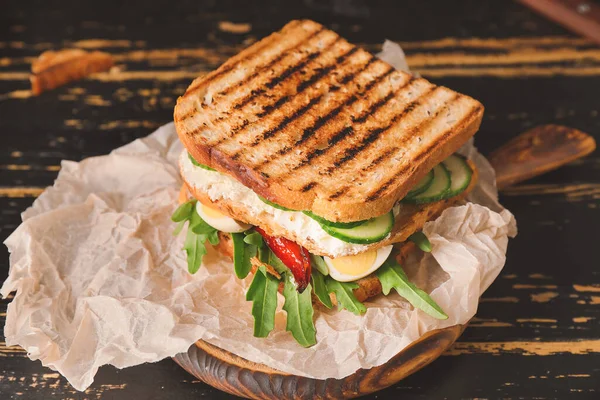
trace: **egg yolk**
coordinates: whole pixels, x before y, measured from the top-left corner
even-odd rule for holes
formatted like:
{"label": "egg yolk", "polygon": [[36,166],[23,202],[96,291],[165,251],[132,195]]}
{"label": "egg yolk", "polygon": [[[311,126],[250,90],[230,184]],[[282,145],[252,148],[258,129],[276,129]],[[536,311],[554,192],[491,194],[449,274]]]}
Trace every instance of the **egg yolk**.
{"label": "egg yolk", "polygon": [[223,218],[227,216],[223,214],[218,211],[218,210],[202,205],[203,210],[205,214],[209,217],[216,218]]}
{"label": "egg yolk", "polygon": [[355,255],[339,257],[331,260],[332,264],[339,273],[350,275],[359,275],[369,269],[375,262],[377,255],[377,250],[372,250]]}

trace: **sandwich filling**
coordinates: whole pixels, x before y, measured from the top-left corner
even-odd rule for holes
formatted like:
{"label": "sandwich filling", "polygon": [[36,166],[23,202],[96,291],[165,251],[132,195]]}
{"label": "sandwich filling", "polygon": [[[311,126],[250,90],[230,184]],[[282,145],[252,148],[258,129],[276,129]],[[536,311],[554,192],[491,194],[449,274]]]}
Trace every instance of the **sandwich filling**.
{"label": "sandwich filling", "polygon": [[[228,175],[194,165],[188,154],[184,149],[179,160],[181,173],[187,184],[208,195],[211,201],[226,199],[233,201],[246,209],[250,217],[259,218],[269,215],[276,224],[287,230],[303,237],[299,242],[310,241],[320,249],[322,254],[327,254],[337,257],[352,255],[360,253],[369,249],[368,245],[345,242],[327,233],[317,221],[300,211],[287,211],[272,206],[264,201],[253,191]],[[395,216],[399,210],[399,206],[394,209]]]}
{"label": "sandwich filling", "polygon": [[[258,337],[266,337],[274,327],[274,318],[277,301],[277,291],[281,291],[285,299],[284,309],[288,314],[288,330],[300,344],[306,347],[316,343],[316,333],[313,321],[313,299],[329,309],[337,302],[339,308],[358,314],[367,312],[362,300],[378,293],[389,294],[393,289],[413,305],[435,318],[444,319],[448,317],[429,295],[411,283],[398,262],[398,248],[392,245],[373,247],[368,244],[387,239],[402,206],[398,204],[387,214],[364,221],[345,223],[330,222],[310,212],[290,210],[266,200],[234,179],[194,160],[187,152],[183,151],[180,157],[180,169],[187,186],[196,194],[207,196],[208,200],[188,200],[187,190],[183,192],[182,204],[173,215],[172,220],[179,223],[177,234],[187,221],[188,229],[184,247],[190,272],[195,273],[201,265],[202,257],[206,252],[205,242],[221,247],[230,246],[226,253],[231,254],[235,274],[241,279],[253,272],[254,276],[246,298],[253,303],[252,311],[255,318],[254,334]],[[470,186],[473,171],[464,157],[453,155],[435,167],[411,189],[402,202],[410,204],[431,203],[457,196]],[[331,257],[321,256],[310,252],[300,244],[284,237],[271,236],[259,226],[249,224],[250,220],[259,221],[266,216],[288,231],[301,234],[303,239],[317,242],[340,255]],[[243,207],[248,216],[248,221],[239,221],[210,205],[226,198]],[[431,252],[431,244],[422,232],[415,232],[408,238],[422,250]],[[361,299],[356,296],[363,286],[374,286],[375,290]]]}

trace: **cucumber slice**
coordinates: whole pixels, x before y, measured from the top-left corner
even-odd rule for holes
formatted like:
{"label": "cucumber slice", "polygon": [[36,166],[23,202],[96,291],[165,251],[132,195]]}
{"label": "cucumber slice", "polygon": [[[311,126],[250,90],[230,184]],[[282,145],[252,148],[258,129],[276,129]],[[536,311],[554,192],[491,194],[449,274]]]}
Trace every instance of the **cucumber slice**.
{"label": "cucumber slice", "polygon": [[432,183],[427,190],[416,196],[411,198],[404,198],[402,202],[413,204],[423,204],[437,201],[448,197],[447,193],[449,192],[451,185],[451,175],[447,168],[441,163],[433,168],[434,178]]}
{"label": "cucumber slice", "polygon": [[447,196],[450,197],[458,195],[468,187],[472,178],[472,171],[465,158],[455,154],[443,161],[444,166],[450,171],[451,177],[451,185]]}
{"label": "cucumber slice", "polygon": [[310,211],[303,211],[304,214],[310,217],[318,222],[321,226],[325,226],[337,228],[351,228],[359,226],[363,224],[369,220],[365,220],[350,222],[333,222],[319,216],[315,214]]}
{"label": "cucumber slice", "polygon": [[411,198],[416,196],[422,193],[428,189],[431,185],[433,183],[434,175],[433,170],[430,170],[427,175],[420,180],[413,188],[413,189],[409,191],[405,197],[407,198]]}
{"label": "cucumber slice", "polygon": [[266,204],[271,206],[277,209],[284,211],[296,211],[282,206],[270,201],[267,199],[259,195],[257,195],[261,201],[262,201]]}
{"label": "cucumber slice", "polygon": [[188,156],[193,165],[204,169],[210,171],[216,171],[216,170],[210,167],[203,164],[199,163],[193,158],[191,154],[188,153]]}
{"label": "cucumber slice", "polygon": [[330,235],[348,243],[363,244],[368,244],[377,242],[385,238],[390,232],[394,224],[394,216],[392,211],[383,215],[369,220],[358,226],[351,228],[338,228],[325,225],[321,225],[324,230]]}

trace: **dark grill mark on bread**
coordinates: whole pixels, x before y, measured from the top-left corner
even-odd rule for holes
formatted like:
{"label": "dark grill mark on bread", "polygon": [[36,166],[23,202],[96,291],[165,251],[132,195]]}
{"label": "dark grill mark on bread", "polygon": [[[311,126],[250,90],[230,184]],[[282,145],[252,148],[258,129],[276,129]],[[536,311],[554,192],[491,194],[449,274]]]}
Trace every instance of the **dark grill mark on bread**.
{"label": "dark grill mark on bread", "polygon": [[308,87],[317,82],[327,74],[339,66],[338,64],[342,63],[356,52],[359,48],[354,47],[345,53],[337,57],[334,63],[323,68],[319,68],[317,73],[312,76],[308,79],[300,83],[297,88],[297,92],[302,92]]}
{"label": "dark grill mark on bread", "polygon": [[306,192],[310,190],[316,186],[318,184],[315,182],[310,182],[301,188],[302,193],[303,192]]}
{"label": "dark grill mark on bread", "polygon": [[321,28],[311,33],[311,34],[291,48],[287,49],[282,52],[275,58],[268,63],[259,67],[250,75],[246,77],[233,86],[230,86],[220,93],[219,94],[224,96],[231,92],[234,89],[236,89],[247,83],[258,76],[262,73],[270,68],[274,65],[282,60],[285,56],[289,55],[289,51],[294,51],[313,38],[322,32],[324,29],[322,26]]}
{"label": "dark grill mark on bread", "polygon": [[[320,116],[314,124],[310,127],[305,128],[301,137],[294,145],[300,145],[310,138],[318,130],[329,121],[336,117],[347,105],[347,101],[346,101],[324,115]],[[365,70],[373,63],[374,57],[372,57],[357,71],[353,71],[345,76],[344,79],[351,79]],[[279,156],[285,154],[293,147],[287,146],[278,151]],[[341,57],[338,57],[337,63]],[[355,96],[351,96],[356,100]],[[264,163],[259,165],[261,166],[265,164]],[[357,48],[352,49],[356,50]]]}
{"label": "dark grill mark on bread", "polygon": [[[380,196],[394,181],[397,177],[405,173],[412,165],[405,165],[405,166],[396,171],[391,177],[372,193],[367,197],[366,201],[373,201],[380,197]],[[457,100],[460,95],[461,94],[455,93],[452,98],[443,103],[445,107],[440,107],[434,115],[429,117],[413,128],[411,130],[419,129],[426,125],[431,124],[439,115],[443,111],[447,109],[447,105]],[[434,143],[423,149],[417,155],[413,157],[413,163],[418,163],[421,159],[423,157],[429,153],[436,143]],[[461,121],[461,124],[472,117],[476,113],[480,111],[480,107],[476,107],[469,112]],[[442,141],[452,134],[452,128],[448,128],[438,139],[437,141]]]}
{"label": "dark grill mark on bread", "polygon": [[[351,159],[355,158],[371,144],[377,140],[381,135],[383,133],[394,127],[402,118],[411,112],[422,103],[422,101],[433,94],[439,87],[435,86],[432,86],[422,93],[416,99],[412,101],[405,107],[401,113],[395,115],[390,122],[386,126],[377,128],[371,131],[356,145],[346,149],[341,159],[336,160],[333,164],[333,166],[328,168],[328,172],[331,172],[334,168],[338,168]],[[370,115],[375,111],[367,113]],[[382,106],[378,104],[380,108]],[[418,124],[419,127],[422,124]],[[394,95],[393,91],[391,94]]]}
{"label": "dark grill mark on bread", "polygon": [[[260,144],[262,140],[269,139],[282,130],[291,122],[302,116],[311,108],[320,101],[324,94],[321,94],[311,100],[308,104],[294,111],[292,115],[285,118],[277,127],[269,129],[260,136],[259,136],[249,145],[253,147]],[[356,52],[357,48],[351,48],[343,54],[337,57],[334,64],[319,69],[317,73],[307,80],[302,82],[297,89],[296,95],[302,93],[309,87],[320,80],[328,73],[336,67],[347,58]],[[269,106],[260,113],[256,115],[261,118],[269,114],[288,100],[290,96],[285,96],[277,101],[273,106]],[[338,41],[336,40],[330,45],[332,45]]]}
{"label": "dark grill mark on bread", "polygon": [[265,85],[268,89],[272,89],[277,85],[296,72],[300,70],[305,67],[308,63],[323,54],[319,50],[311,53],[300,63],[290,68],[289,68],[279,75],[276,76],[270,81]]}
{"label": "dark grill mark on bread", "polygon": [[291,122],[304,114],[318,102],[320,101],[323,96],[322,94],[310,100],[311,101],[299,109],[295,110],[292,114],[283,119],[277,126],[268,130],[261,135],[257,136],[254,140],[250,145],[252,147],[257,146],[260,142],[273,136],[278,132],[283,129]]}
{"label": "dark grill mark on bread", "polygon": [[[257,114],[256,113],[257,117],[262,118],[268,115],[272,112],[277,109],[290,99],[290,96],[283,96],[274,103],[263,108],[263,111]],[[248,123],[244,121],[246,125]]]}
{"label": "dark grill mark on bread", "polygon": [[[346,136],[352,132],[352,126],[347,126],[333,135],[329,141],[326,149],[315,149],[306,154],[304,159],[297,165],[291,168],[291,172],[296,170],[311,162],[311,160],[325,153],[327,149],[329,149]],[[364,87],[362,91],[353,94],[346,99],[344,103],[332,111],[336,115],[344,108],[351,106],[355,102],[363,95],[371,90],[376,84],[380,82],[392,73],[394,70],[391,66],[385,73],[372,80]],[[308,136],[312,135],[318,128],[303,132],[303,138],[305,134]],[[327,116],[327,118],[321,122],[320,127],[331,118]],[[369,60],[367,64],[371,64],[373,60]],[[305,137],[304,141],[309,138]]]}
{"label": "dark grill mark on bread", "polygon": [[375,167],[380,163],[388,158],[398,150],[398,148],[394,147],[391,148],[386,150],[382,153],[367,166],[367,167],[363,168],[363,171],[369,171],[369,170],[374,168]]}
{"label": "dark grill mark on bread", "polygon": [[[272,83],[276,81],[280,83],[305,66],[312,60],[337,43],[341,39],[338,37],[319,52],[312,53],[299,64],[294,65],[286,70],[280,75],[274,78],[265,85],[268,86],[273,84],[273,87],[277,85]],[[246,119],[239,125],[231,128],[229,135],[220,138],[212,145],[215,146],[220,144],[236,135],[240,131],[244,129],[250,122]],[[239,103],[232,106],[237,109],[241,108],[262,94],[267,93],[264,88],[254,90]],[[269,115],[280,107],[285,101],[282,97],[273,104],[263,106],[263,111],[257,114],[257,117],[263,118]],[[302,92],[298,90],[295,94],[297,95]],[[255,147],[258,143],[250,145]],[[289,99],[288,95],[283,98]],[[304,87],[302,91],[306,89],[308,87]],[[303,114],[308,110],[304,110]]]}
{"label": "dark grill mark on bread", "polygon": [[[271,40],[267,40],[263,41],[253,48],[253,51],[244,58],[239,59],[227,65],[224,65],[222,69],[219,69],[210,74],[196,86],[188,88],[184,96],[190,95],[196,92],[200,86],[208,84],[217,78],[232,70],[241,63],[260,55],[261,51],[276,41],[277,37],[272,37]],[[297,45],[301,44],[310,38],[323,31],[325,27],[321,26],[315,32],[311,33],[308,38],[303,40]],[[292,21],[287,28],[294,28],[302,22],[300,21]],[[283,53],[290,49],[286,49]]]}
{"label": "dark grill mark on bread", "polygon": [[[352,119],[354,123],[363,123],[373,114],[380,108],[389,102],[393,98],[394,98],[398,91],[392,91],[385,97],[381,99],[374,104],[368,109],[363,112],[360,116]],[[412,75],[407,82],[398,89],[399,90],[411,84],[416,78]]]}
{"label": "dark grill mark on bread", "polygon": [[343,188],[339,190],[330,196],[329,197],[330,200],[333,200],[339,197],[345,193],[348,189],[348,187],[343,187]]}
{"label": "dark grill mark on bread", "polygon": [[[301,137],[298,141],[294,143],[294,146],[299,146],[307,140],[326,123],[334,118],[347,106],[346,101],[324,115],[320,116],[313,125],[304,129]],[[354,70],[345,75],[344,79],[350,79],[366,70],[373,62],[375,59],[372,55],[365,64],[358,70]],[[287,145],[278,150],[277,154],[281,156],[289,152],[293,147]],[[255,168],[260,169],[272,160],[267,159],[255,165]],[[336,63],[348,57],[356,51],[352,51],[337,58]],[[357,99],[353,96],[355,101]],[[357,48],[352,49],[356,50]]]}

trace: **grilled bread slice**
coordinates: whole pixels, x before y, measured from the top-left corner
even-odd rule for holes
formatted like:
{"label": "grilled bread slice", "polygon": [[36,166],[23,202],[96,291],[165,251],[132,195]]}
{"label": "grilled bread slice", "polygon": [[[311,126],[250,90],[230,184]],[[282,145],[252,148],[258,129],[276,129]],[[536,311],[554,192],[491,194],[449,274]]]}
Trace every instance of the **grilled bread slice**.
{"label": "grilled bread slice", "polygon": [[[252,213],[242,204],[227,198],[211,199],[208,195],[197,188],[191,182],[186,182],[184,177],[185,191],[206,206],[217,209],[224,214],[248,224],[260,227],[271,236],[284,237],[301,245],[314,254],[335,258],[340,255],[329,253],[327,248],[323,247],[320,243],[313,240],[302,232],[288,230],[277,223],[271,215],[265,212],[258,214]],[[464,200],[467,195],[476,185],[477,177],[477,169],[472,162],[468,161],[469,165],[473,171],[470,184],[463,192],[458,195],[448,199],[421,205],[402,204],[399,213],[395,219],[395,224],[388,238],[369,245],[363,245],[361,251],[375,249],[395,243],[406,241],[410,235],[422,229],[424,223],[438,216],[443,210]]]}
{"label": "grilled bread slice", "polygon": [[479,128],[484,107],[474,99],[397,70],[315,22],[304,20],[290,22],[281,30],[254,44],[229,60],[215,71],[194,80],[175,107],[174,119],[180,140],[197,161],[232,176],[265,198],[291,209],[308,210],[331,221],[357,221],[385,214],[420,179],[435,165],[457,150]]}

